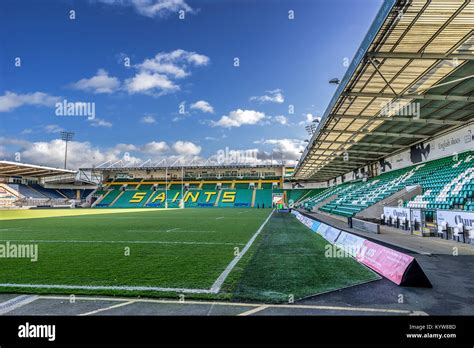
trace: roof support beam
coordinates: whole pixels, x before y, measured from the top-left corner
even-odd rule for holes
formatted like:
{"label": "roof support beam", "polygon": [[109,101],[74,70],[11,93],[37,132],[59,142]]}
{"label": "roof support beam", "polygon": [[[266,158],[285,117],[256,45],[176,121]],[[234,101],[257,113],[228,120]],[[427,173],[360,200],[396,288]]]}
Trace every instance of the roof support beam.
{"label": "roof support beam", "polygon": [[387,86],[391,89],[394,94],[396,94],[398,93],[394,90],[389,81],[387,81],[387,80],[380,71],[374,61],[369,57],[369,60],[372,65],[381,78],[383,79]]}
{"label": "roof support beam", "polygon": [[409,117],[391,116],[393,117],[381,116],[354,115],[332,114],[329,116],[340,119],[369,120],[402,122],[411,123],[429,124],[448,125],[461,125],[466,122],[460,121],[451,120],[431,119]]}
{"label": "roof support beam", "polygon": [[375,147],[400,148],[399,149],[407,147],[405,146],[407,145],[389,144],[382,143],[362,142],[353,142],[333,141],[329,141],[323,140],[325,141],[316,141],[316,144],[321,144],[323,143],[341,145],[345,144],[352,145],[357,145]]}
{"label": "roof support beam", "polygon": [[[332,158],[336,159],[342,157],[344,157],[344,152],[339,154],[333,155],[327,155],[323,154],[311,153],[312,156],[318,156],[318,158],[321,157]],[[366,161],[370,161],[375,159],[376,158],[364,157],[360,157],[356,155],[354,155],[348,154],[348,156],[349,160],[347,161],[346,162],[350,161],[350,159],[361,159]],[[312,163],[310,158],[308,163]]]}
{"label": "roof support beam", "polygon": [[345,92],[341,94],[345,96],[360,97],[376,98],[399,99],[413,99],[430,100],[447,101],[470,102],[474,102],[474,96],[447,95],[427,94],[402,94],[380,93],[356,92]]}
{"label": "roof support beam", "polygon": [[[356,166],[357,166],[357,164],[353,165],[347,164],[348,165],[336,164],[335,164],[330,163],[326,164],[319,168],[325,167],[324,168],[332,169],[331,168],[341,169],[349,171],[352,170],[358,167],[353,167]],[[317,169],[316,167],[315,169]]]}
{"label": "roof support beam", "polygon": [[383,155],[381,156],[386,155],[392,154],[390,152],[378,151],[362,151],[347,149],[349,150],[345,150],[345,152],[352,153],[369,154],[378,155],[376,156]]}
{"label": "roof support beam", "polygon": [[22,167],[22,168],[11,169],[7,170],[3,170],[3,168],[0,168],[0,172],[4,175],[19,175],[25,173],[35,174],[42,173],[49,173],[49,171],[47,170],[41,170],[30,168],[26,168]]}
{"label": "roof support beam", "polygon": [[309,171],[313,174],[317,172],[318,173],[328,174],[332,175],[334,174],[339,175],[344,174],[349,172],[351,170],[343,169],[339,169],[321,168],[314,168]]}
{"label": "roof support beam", "polygon": [[392,137],[417,138],[422,139],[428,137],[425,135],[416,134],[400,133],[387,132],[357,131],[345,131],[333,130],[329,130],[327,131],[322,131],[326,134],[336,133],[337,134],[359,134],[366,135],[383,136]]}
{"label": "roof support beam", "polygon": [[367,56],[371,58],[378,58],[409,59],[417,59],[440,60],[474,60],[474,54],[461,54],[453,53],[449,54],[429,53],[421,53],[399,52],[368,52]]}
{"label": "roof support beam", "polygon": [[320,175],[322,179],[327,178],[325,180],[333,178],[337,176],[341,176],[345,174],[347,172],[335,171],[318,171],[316,172],[311,174],[310,177],[314,177],[315,176]]}

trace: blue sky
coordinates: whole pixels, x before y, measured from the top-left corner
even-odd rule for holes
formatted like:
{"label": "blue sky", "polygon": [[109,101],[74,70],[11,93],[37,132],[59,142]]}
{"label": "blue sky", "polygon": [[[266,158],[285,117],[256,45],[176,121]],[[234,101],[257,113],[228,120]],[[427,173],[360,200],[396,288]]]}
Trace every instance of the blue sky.
{"label": "blue sky", "polygon": [[[127,161],[168,158],[172,160],[177,156],[207,158],[227,147],[231,150],[258,149],[259,160],[284,157],[287,161],[296,160],[306,138],[305,126],[323,113],[336,88],[327,81],[342,76],[380,7],[382,0],[300,0],[284,1],[258,0],[145,0],[49,1],[2,0],[0,8],[0,159],[14,159],[16,153],[22,162],[61,166],[63,153],[59,132],[65,130],[76,132],[69,156],[71,167],[85,166],[126,157]],[[65,101],[73,103],[84,102],[95,107],[95,118],[80,116],[57,116],[56,103]],[[184,10],[185,19],[179,19],[179,10]],[[288,19],[290,9],[294,12],[294,19]],[[239,67],[234,66],[234,58],[239,58]],[[184,105],[184,114],[180,113],[180,105]]]}

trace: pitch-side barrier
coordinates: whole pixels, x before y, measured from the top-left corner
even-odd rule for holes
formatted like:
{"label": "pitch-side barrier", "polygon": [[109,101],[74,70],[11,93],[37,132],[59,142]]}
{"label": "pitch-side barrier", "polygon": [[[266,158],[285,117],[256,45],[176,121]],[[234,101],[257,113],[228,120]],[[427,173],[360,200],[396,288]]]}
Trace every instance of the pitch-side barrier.
{"label": "pitch-side barrier", "polygon": [[316,233],[320,235],[330,243],[336,246],[346,254],[352,257],[360,263],[368,267],[396,284],[401,286],[424,287],[432,287],[431,283],[414,257],[370,241],[364,238],[328,225],[318,220],[306,216],[295,210],[290,212],[302,223]]}

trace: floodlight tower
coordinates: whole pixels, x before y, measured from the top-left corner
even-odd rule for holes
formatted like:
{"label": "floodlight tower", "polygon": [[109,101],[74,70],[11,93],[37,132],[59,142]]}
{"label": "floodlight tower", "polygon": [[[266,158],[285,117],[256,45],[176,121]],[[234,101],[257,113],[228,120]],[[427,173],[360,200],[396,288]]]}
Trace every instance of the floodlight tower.
{"label": "floodlight tower", "polygon": [[64,165],[64,169],[66,169],[67,161],[67,146],[68,142],[72,140],[75,134],[74,132],[62,131],[61,133],[61,137],[64,142],[65,140],[65,154]]}

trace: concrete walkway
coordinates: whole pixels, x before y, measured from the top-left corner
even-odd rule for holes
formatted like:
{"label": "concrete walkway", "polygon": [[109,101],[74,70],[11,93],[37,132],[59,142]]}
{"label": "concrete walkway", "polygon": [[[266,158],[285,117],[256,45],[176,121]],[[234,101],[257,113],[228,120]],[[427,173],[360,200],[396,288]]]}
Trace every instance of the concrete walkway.
{"label": "concrete walkway", "polygon": [[365,232],[348,227],[347,220],[344,218],[320,212],[313,212],[309,213],[301,211],[303,213],[328,224],[366,238],[397,249],[403,249],[410,252],[425,255],[457,255],[474,255],[474,245],[462,243],[451,240],[447,240],[436,237],[424,237],[416,236],[395,228],[387,226],[380,226],[380,234]]}

